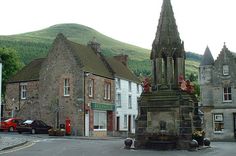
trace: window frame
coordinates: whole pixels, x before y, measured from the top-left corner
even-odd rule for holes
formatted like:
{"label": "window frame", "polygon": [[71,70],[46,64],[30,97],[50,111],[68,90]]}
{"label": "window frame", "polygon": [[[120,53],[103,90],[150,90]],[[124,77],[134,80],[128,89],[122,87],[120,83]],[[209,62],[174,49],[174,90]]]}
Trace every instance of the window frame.
{"label": "window frame", "polygon": [[[107,131],[107,124],[108,126],[107,119],[107,112],[105,111],[94,110],[94,124],[93,127],[94,131]],[[98,114],[97,120],[98,119],[98,128],[95,128],[95,124],[96,124],[97,124],[97,123],[95,123],[96,120],[95,119],[95,113],[99,113]],[[99,128],[102,126],[101,122],[104,121],[105,121],[105,126],[104,127],[106,128]],[[103,114],[104,115],[105,113],[105,119],[99,119],[101,118],[101,114]]]}
{"label": "window frame", "polygon": [[70,78],[64,78],[63,85],[63,96],[67,97],[70,96]]}
{"label": "window frame", "polygon": [[230,66],[226,64],[222,66],[222,73],[224,76],[228,76],[230,72],[229,67]]}
{"label": "window frame", "polygon": [[104,85],[104,99],[107,100],[111,100],[111,83],[109,82],[105,82]]}
{"label": "window frame", "polygon": [[117,89],[121,89],[121,82],[120,78],[117,78],[116,85],[117,83]]}
{"label": "window frame", "polygon": [[21,100],[25,100],[27,97],[27,83],[21,83],[20,86],[20,98]]}
{"label": "window frame", "polygon": [[223,102],[232,102],[232,87],[223,87]]}
{"label": "window frame", "polygon": [[117,93],[117,97],[116,104],[117,107],[121,107],[121,93]]}
{"label": "window frame", "polygon": [[131,92],[132,92],[132,82],[130,81],[128,81],[128,91]]}
{"label": "window frame", "polygon": [[132,109],[132,95],[128,95],[128,109]]}
{"label": "window frame", "polygon": [[[213,116],[213,129],[214,133],[223,133],[224,131],[224,118],[223,113],[214,113]],[[221,130],[216,130],[216,126],[217,128],[216,124],[220,124],[219,125],[217,125],[221,127],[219,129]]]}
{"label": "window frame", "polygon": [[95,97],[94,96],[94,79],[89,79],[88,86],[88,96],[91,98]]}

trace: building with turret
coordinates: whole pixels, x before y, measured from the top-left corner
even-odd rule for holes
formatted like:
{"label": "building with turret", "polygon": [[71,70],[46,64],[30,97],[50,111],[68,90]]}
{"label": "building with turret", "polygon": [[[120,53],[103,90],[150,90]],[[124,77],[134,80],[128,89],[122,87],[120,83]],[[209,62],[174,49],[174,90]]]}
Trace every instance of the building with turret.
{"label": "building with turret", "polygon": [[221,51],[216,60],[213,59],[210,49],[207,47],[203,56],[203,58],[200,64],[199,71],[199,77],[201,104],[202,110],[204,113],[204,117],[203,124],[206,132],[206,136],[213,140],[234,140],[236,137],[236,76],[236,53],[231,52],[228,48],[224,45]]}

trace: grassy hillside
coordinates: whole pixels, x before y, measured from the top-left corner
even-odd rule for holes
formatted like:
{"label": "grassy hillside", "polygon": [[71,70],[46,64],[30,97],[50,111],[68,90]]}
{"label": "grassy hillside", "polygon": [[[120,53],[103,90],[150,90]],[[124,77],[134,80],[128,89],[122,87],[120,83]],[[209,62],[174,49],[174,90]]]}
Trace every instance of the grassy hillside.
{"label": "grassy hillside", "polygon": [[[48,52],[53,41],[58,33],[63,33],[68,39],[78,43],[86,45],[88,41],[95,37],[100,44],[101,42],[102,53],[107,56],[111,56],[119,54],[128,54],[130,59],[129,64],[130,68],[138,75],[142,72],[142,75],[149,75],[151,67],[150,60],[149,61],[150,50],[142,48],[132,45],[121,42],[104,35],[100,33],[95,30],[85,26],[77,24],[58,24],[60,25],[55,25],[48,28],[37,31],[15,35],[7,36],[0,36],[0,47],[11,47],[17,50],[18,53],[22,60],[26,64],[32,60],[36,58],[45,57]],[[197,73],[199,61],[197,55],[193,53],[187,53],[187,59],[189,60],[186,64],[187,72]]]}

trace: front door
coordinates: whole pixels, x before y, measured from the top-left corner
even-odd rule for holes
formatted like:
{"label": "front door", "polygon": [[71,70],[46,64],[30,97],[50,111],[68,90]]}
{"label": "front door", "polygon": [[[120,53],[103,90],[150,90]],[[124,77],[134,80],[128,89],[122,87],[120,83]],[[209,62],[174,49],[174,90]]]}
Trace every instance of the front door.
{"label": "front door", "polygon": [[85,136],[89,136],[89,111],[86,111],[85,118]]}
{"label": "front door", "polygon": [[129,115],[128,118],[128,132],[131,132],[131,115]]}
{"label": "front door", "polygon": [[120,118],[121,117],[117,116],[116,123],[117,126],[116,127],[117,129],[115,130],[119,131],[120,129]]}
{"label": "front door", "polygon": [[236,140],[236,113],[233,113],[233,117],[234,125],[234,137]]}

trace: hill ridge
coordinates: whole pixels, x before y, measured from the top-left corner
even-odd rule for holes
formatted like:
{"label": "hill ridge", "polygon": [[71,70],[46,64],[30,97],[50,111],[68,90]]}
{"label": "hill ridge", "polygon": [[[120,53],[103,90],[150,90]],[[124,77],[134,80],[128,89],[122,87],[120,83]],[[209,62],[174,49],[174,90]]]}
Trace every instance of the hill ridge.
{"label": "hill ridge", "polygon": [[[62,33],[71,41],[85,45],[95,36],[97,40],[101,45],[102,53],[107,56],[112,56],[120,54],[125,54],[129,55],[130,62],[129,63],[130,68],[138,75],[141,73],[146,73],[145,75],[150,74],[151,67],[150,58],[149,60],[150,54],[150,50],[134,45],[129,44],[112,38],[101,33],[97,31],[92,28],[80,24],[72,23],[65,23],[61,24],[56,24],[40,30],[29,32],[12,35],[8,35],[0,36],[0,47],[11,47],[15,49],[21,57],[22,61],[26,64],[33,60],[33,59],[41,57],[45,57],[50,48],[53,41],[58,33]],[[192,61],[187,67],[193,64],[197,66],[200,61],[201,56],[197,54],[191,53],[187,53],[187,57],[188,61]],[[197,69],[191,69],[190,72],[197,73]],[[139,62],[141,65],[141,67],[138,67]]]}

